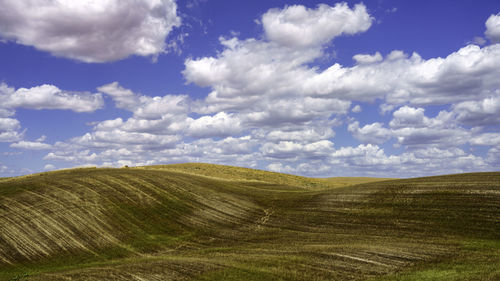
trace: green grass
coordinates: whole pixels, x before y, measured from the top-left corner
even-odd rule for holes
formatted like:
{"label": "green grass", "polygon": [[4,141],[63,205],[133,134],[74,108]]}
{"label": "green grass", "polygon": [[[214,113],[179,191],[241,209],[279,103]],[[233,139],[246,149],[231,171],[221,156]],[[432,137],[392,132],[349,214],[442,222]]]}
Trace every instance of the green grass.
{"label": "green grass", "polygon": [[470,240],[462,242],[460,247],[450,255],[446,257],[430,263],[423,263],[402,272],[378,278],[376,280],[384,281],[397,280],[407,281],[428,280],[464,281],[469,280],[500,280],[500,240]]}
{"label": "green grass", "polygon": [[500,276],[500,173],[479,173],[399,180],[364,178],[315,179],[235,167],[203,164],[172,165],[117,169],[79,169],[51,172],[16,178],[0,179],[0,280],[10,280],[29,273],[28,280],[356,280],[498,280]]}

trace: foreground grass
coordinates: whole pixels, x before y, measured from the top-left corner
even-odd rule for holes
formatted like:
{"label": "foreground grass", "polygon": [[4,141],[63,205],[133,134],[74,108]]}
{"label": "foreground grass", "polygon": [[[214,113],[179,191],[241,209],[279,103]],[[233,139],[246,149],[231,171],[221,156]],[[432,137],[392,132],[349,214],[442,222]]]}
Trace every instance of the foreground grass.
{"label": "foreground grass", "polygon": [[374,182],[351,186],[355,180],[313,179],[241,168],[200,164],[185,164],[122,169],[81,169],[46,173],[20,178],[0,180],[0,279],[7,280],[28,274],[28,280],[354,280],[499,280],[500,173],[484,173]]}
{"label": "foreground grass", "polygon": [[462,243],[460,247],[454,252],[448,256],[429,263],[422,263],[398,273],[376,278],[374,280],[386,281],[399,280],[406,281],[429,280],[443,280],[456,281],[461,280],[465,281],[470,280],[500,280],[500,240],[469,240]]}

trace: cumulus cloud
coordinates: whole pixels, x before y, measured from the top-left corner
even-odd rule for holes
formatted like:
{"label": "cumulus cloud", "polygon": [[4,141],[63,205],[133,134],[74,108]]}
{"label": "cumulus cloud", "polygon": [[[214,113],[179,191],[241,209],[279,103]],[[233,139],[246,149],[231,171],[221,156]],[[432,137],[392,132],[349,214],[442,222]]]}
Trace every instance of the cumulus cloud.
{"label": "cumulus cloud", "polygon": [[47,171],[55,170],[57,168],[52,164],[47,164],[44,166],[44,170]]}
{"label": "cumulus cloud", "polygon": [[21,127],[20,123],[17,119],[11,118],[0,118],[0,142],[12,142],[20,140],[23,136],[23,132],[19,131]]}
{"label": "cumulus cloud", "polygon": [[[108,147],[121,144],[124,145],[131,144],[129,141],[136,137],[149,147],[160,147],[171,146],[174,141],[181,138],[180,134],[184,132],[192,119],[188,118],[189,108],[189,98],[184,95],[169,95],[152,97],[136,93],[123,87],[118,82],[114,82],[97,88],[102,93],[108,95],[113,99],[116,107],[129,111],[133,113],[132,117],[125,120],[119,118],[98,122],[94,127],[94,132],[88,134],[85,139],[85,143],[90,146],[92,142],[98,143],[102,147]],[[78,142],[80,139],[73,139],[73,142]]]}
{"label": "cumulus cloud", "polygon": [[362,109],[360,105],[357,105],[353,107],[351,111],[354,113],[359,113],[363,110]]}
{"label": "cumulus cloud", "polygon": [[174,27],[180,26],[181,21],[177,13],[177,6],[174,0],[140,0],[74,1],[69,0],[53,1],[38,0],[26,1],[4,0],[0,12],[0,37],[24,45],[33,46],[39,50],[46,51],[56,56],[66,57],[86,62],[103,62],[119,60],[131,55],[148,56],[155,56],[165,51],[166,45],[165,40]]}
{"label": "cumulus cloud", "polygon": [[44,160],[73,162],[77,164],[84,163],[95,165],[117,166],[130,165],[149,165],[157,163],[172,151],[177,150],[184,136],[186,136],[189,125],[199,121],[192,128],[194,133],[199,133],[201,138],[203,133],[213,135],[216,129],[234,129],[233,124],[221,124],[227,127],[221,127],[218,122],[223,114],[219,114],[209,123],[215,126],[208,130],[200,124],[208,119],[194,120],[188,116],[189,110],[189,100],[187,96],[181,95],[168,95],[157,97],[148,96],[134,92],[121,86],[117,81],[97,88],[101,93],[110,97],[117,107],[131,112],[132,116],[128,119],[118,118],[98,122],[93,124],[93,131],[77,137],[72,138],[64,142],[57,142],[52,146],[53,150],[45,156]]}
{"label": "cumulus cloud", "polygon": [[293,173],[297,170],[288,165],[285,165],[285,166],[281,163],[272,163],[268,165],[267,164],[266,168],[271,171],[275,172],[284,173]]}
{"label": "cumulus cloud", "polygon": [[469,140],[470,144],[474,145],[485,146],[495,146],[500,147],[500,133],[483,133],[473,137]]}
{"label": "cumulus cloud", "polygon": [[359,174],[379,176],[382,173],[386,176],[400,177],[402,175],[412,176],[441,174],[445,171],[448,173],[460,173],[473,170],[480,170],[489,168],[487,163],[480,157],[469,154],[458,148],[448,148],[426,147],[403,153],[399,155],[387,155],[384,150],[376,145],[367,144],[354,147],[343,147],[334,152],[333,156],[330,160],[330,164],[336,167],[345,174],[349,174],[354,175]]}
{"label": "cumulus cloud", "polygon": [[482,48],[475,45],[466,46],[444,58],[432,58],[425,61],[415,52],[410,57],[399,51],[393,51],[382,61],[369,64],[359,64],[352,67],[345,67],[335,64],[323,71],[305,79],[303,91],[325,97],[329,96],[342,99],[364,101],[373,101],[377,99],[384,99],[387,104],[399,104],[410,103],[416,105],[431,105],[446,104],[491,96],[494,91],[500,87],[500,82],[497,78],[500,74],[499,68],[494,66],[500,63],[500,43]]}
{"label": "cumulus cloud", "polygon": [[11,118],[0,118],[0,130],[5,131],[16,130],[20,128],[20,124],[18,120]]}
{"label": "cumulus cloud", "polygon": [[136,108],[139,101],[139,96],[132,91],[128,89],[126,89],[119,85],[117,81],[110,83],[97,88],[98,91],[107,95],[111,96],[117,108],[126,109],[132,112]]}
{"label": "cumulus cloud", "polygon": [[187,96],[183,95],[166,95],[162,97],[152,97],[135,93],[128,89],[124,88],[117,82],[113,82],[97,88],[100,92],[111,96],[117,108],[125,109],[134,113],[134,117],[142,119],[158,119],[166,115],[172,116],[173,115],[186,113],[188,109],[187,105]]}
{"label": "cumulus cloud", "polygon": [[168,135],[161,135],[149,133],[133,132],[129,132],[117,129],[109,131],[97,131],[92,133],[88,133],[80,137],[72,139],[71,142],[80,146],[98,148],[112,148],[118,145],[129,145],[136,146],[141,149],[159,149],[167,147],[172,147],[180,138],[180,136]]}
{"label": "cumulus cloud", "polygon": [[[325,56],[326,46],[338,36],[363,32],[373,21],[362,4],[350,9],[345,3],[333,6],[321,5],[313,9],[297,6],[271,10],[262,16],[263,35],[256,38],[220,38],[221,50],[211,56],[186,59],[183,74],[187,82],[208,88],[208,96],[194,100],[184,95],[167,95],[154,97],[127,89],[116,82],[99,87],[98,91],[113,101],[116,107],[131,112],[130,118],[121,117],[94,123],[92,131],[64,142],[54,143],[45,160],[116,166],[184,162],[206,162],[266,168],[276,171],[326,176],[347,175],[407,176],[493,169],[498,155],[495,127],[498,122],[498,112],[500,45],[480,46],[468,45],[445,57],[424,59],[415,53],[409,55],[397,49],[389,53],[359,54],[353,57],[357,64],[348,67],[336,63],[323,69],[314,64]],[[356,121],[350,114],[361,112],[360,102],[379,102],[382,113],[393,113],[361,125],[364,116],[356,114],[360,121]],[[467,144],[484,147],[482,156],[469,153]],[[345,134],[345,130],[363,144],[356,146],[345,146],[350,136]],[[291,29],[303,34],[303,43],[293,36],[283,37]],[[440,105],[441,112],[434,115],[427,105]],[[338,22],[337,16],[352,24],[352,30]],[[392,140],[397,150],[390,151],[384,144]],[[346,12],[341,16],[334,14],[341,10]],[[9,118],[9,112],[0,113]]]}
{"label": "cumulus cloud", "polygon": [[10,87],[4,83],[0,83],[0,142],[18,142],[10,146],[12,147],[28,149],[49,149],[51,145],[43,144],[43,140],[35,142],[30,142],[22,141],[25,131],[21,131],[21,124],[17,119],[11,118],[15,113],[17,108],[33,109],[37,110],[46,109],[71,110],[75,112],[92,112],[103,107],[104,103],[101,94],[94,94],[86,92],[73,92],[61,90],[55,86],[47,84],[30,88],[21,88],[17,89]]}
{"label": "cumulus cloud", "polygon": [[494,167],[499,167],[500,165],[500,148],[498,147],[494,147],[490,149],[489,148],[487,155],[486,162],[493,166]]}
{"label": "cumulus cloud", "polygon": [[452,111],[457,115],[456,117],[458,121],[465,124],[478,126],[500,124],[500,90],[496,90],[497,96],[486,98],[481,100],[469,101],[462,102],[457,104],[453,105]]}
{"label": "cumulus cloud", "polygon": [[473,136],[472,132],[460,126],[461,119],[457,117],[456,113],[444,110],[439,112],[437,116],[431,118],[425,115],[425,109],[406,106],[404,106],[394,111],[392,120],[388,123],[388,128],[382,122],[377,122],[360,127],[358,121],[351,122],[348,126],[348,131],[357,139],[364,143],[381,144],[394,137],[397,141],[396,146],[398,147],[403,145],[407,148],[414,149],[417,147],[455,147],[465,144]]}
{"label": "cumulus cloud", "polygon": [[8,169],[9,168],[1,163],[0,164],[0,173],[3,173],[7,171]]}
{"label": "cumulus cloud", "polygon": [[334,7],[324,4],[318,5],[316,9],[309,9],[301,5],[295,5],[287,7],[283,9],[271,9],[262,16],[262,24],[267,38],[271,41],[283,45],[297,47],[315,46],[325,44],[341,34],[353,34],[365,31],[370,28],[373,19],[367,12],[366,7],[362,4],[356,4],[352,10],[346,3],[337,3]]}
{"label": "cumulus cloud", "polygon": [[187,130],[187,134],[191,136],[196,137],[233,136],[239,134],[242,130],[241,124],[240,120],[236,117],[230,114],[224,112],[220,112],[213,116],[204,116],[194,120],[192,119],[188,120],[189,124]]}
{"label": "cumulus cloud", "polygon": [[405,145],[409,147],[416,146],[432,146],[447,147],[465,144],[470,137],[470,133],[456,124],[453,113],[445,111],[441,111],[436,117],[432,118],[425,116],[425,108],[415,108],[407,106],[403,106],[393,113],[393,118],[389,123],[393,134],[397,139],[399,145]]}
{"label": "cumulus cloud", "polygon": [[196,59],[186,59],[183,73],[187,81],[205,87],[210,86],[214,90],[211,94],[213,98],[235,98],[242,95],[246,96],[279,95],[296,92],[298,83],[292,81],[304,79],[308,76],[308,70],[300,66],[305,63],[315,59],[321,55],[321,50],[317,48],[307,49],[295,49],[274,44],[270,42],[253,39],[241,40],[234,38],[229,39],[221,38],[221,43],[224,49],[217,57],[207,57]]}
{"label": "cumulus cloud", "polygon": [[7,86],[3,82],[0,86],[0,108],[12,109],[19,108],[34,109],[38,110],[43,109],[48,109],[71,110],[77,112],[92,112],[103,107],[104,103],[101,95],[84,92],[74,92],[64,91],[53,85],[47,85],[47,84],[30,88],[20,88],[16,90]]}
{"label": "cumulus cloud", "polygon": [[377,51],[374,55],[366,54],[358,54],[353,56],[353,60],[355,60],[357,64],[369,64],[379,62],[383,60],[382,55],[378,52]]}
{"label": "cumulus cloud", "polygon": [[485,23],[486,27],[485,35],[494,43],[500,42],[500,13],[498,13],[498,14],[490,16]]}
{"label": "cumulus cloud", "polygon": [[427,117],[426,117],[424,113],[425,109],[423,108],[415,108],[407,106],[403,106],[393,113],[394,118],[390,121],[389,125],[393,128],[402,128],[409,127],[416,128],[414,127],[420,128],[429,125],[429,121]]}
{"label": "cumulus cloud", "polygon": [[238,111],[245,114],[241,119],[261,125],[306,122],[316,118],[329,118],[332,114],[345,113],[349,110],[350,101],[327,97],[315,97],[304,91],[302,84],[315,74],[315,69],[305,66],[323,55],[323,45],[343,34],[352,34],[364,31],[370,27],[372,19],[362,4],[357,5],[352,9],[344,3],[333,6],[320,5],[315,9],[309,9],[302,6],[292,6],[281,9],[273,9],[264,14],[261,21],[266,35],[263,39],[252,38],[244,40],[236,38],[219,38],[224,50],[215,57],[190,58],[186,60],[183,74],[187,81],[203,87],[210,87],[212,91],[201,105],[196,106],[193,110],[204,114],[225,111]]}
{"label": "cumulus cloud", "polygon": [[15,148],[31,150],[47,150],[52,148],[53,147],[49,144],[48,144],[41,142],[35,141],[37,142],[25,141],[18,141],[20,142],[12,143],[10,146],[10,147]]}
{"label": "cumulus cloud", "polygon": [[187,81],[203,87],[211,87],[212,91],[198,111],[204,113],[215,113],[222,110],[237,110],[264,99],[278,99],[287,95],[288,99],[310,97],[351,101],[373,101],[377,99],[385,100],[386,107],[408,103],[415,105],[438,105],[485,98],[494,95],[500,84],[498,78],[500,71],[495,65],[500,64],[500,45],[493,45],[481,48],[475,45],[466,46],[444,58],[432,58],[424,60],[416,52],[409,56],[400,51],[393,51],[383,59],[376,54],[356,57],[361,62],[351,68],[335,64],[322,71],[305,66],[322,55],[321,49],[309,48],[299,52],[292,48],[254,39],[241,40],[233,38],[220,40],[224,49],[218,56],[186,60],[183,73]]}
{"label": "cumulus cloud", "polygon": [[315,124],[315,127],[305,126],[302,128],[290,128],[289,130],[285,130],[284,128],[266,131],[262,130],[264,132],[255,132],[256,135],[262,134],[266,140],[273,142],[285,141],[308,142],[312,142],[320,140],[327,140],[333,138],[335,134],[333,130],[326,124]]}
{"label": "cumulus cloud", "polygon": [[277,143],[266,143],[261,146],[261,151],[264,157],[276,158],[281,159],[307,159],[326,158],[333,150],[333,142],[326,140],[323,140],[315,142],[311,142],[304,144],[296,142],[290,141],[281,141]]}
{"label": "cumulus cloud", "polygon": [[334,152],[330,160],[330,164],[342,167],[348,168],[348,167],[360,170],[365,170],[376,165],[380,171],[391,169],[401,163],[401,159],[396,156],[387,156],[384,151],[376,145],[368,144],[363,144],[356,147],[342,147]]}
{"label": "cumulus cloud", "polygon": [[377,122],[370,124],[368,124],[360,128],[358,123],[360,122],[356,121],[348,125],[348,131],[357,139],[364,143],[381,144],[385,142],[390,139],[393,135],[392,131],[386,128],[384,128],[382,123]]}

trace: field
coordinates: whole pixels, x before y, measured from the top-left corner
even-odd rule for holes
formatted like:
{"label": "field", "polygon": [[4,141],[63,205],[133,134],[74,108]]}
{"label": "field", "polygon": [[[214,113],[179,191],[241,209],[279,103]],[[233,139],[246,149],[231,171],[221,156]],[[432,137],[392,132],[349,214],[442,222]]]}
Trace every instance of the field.
{"label": "field", "polygon": [[0,179],[0,280],[500,280],[500,172],[463,174],[410,179],[339,178],[315,179],[234,167],[204,164],[182,164],[131,168],[91,168],[56,171],[15,178]]}

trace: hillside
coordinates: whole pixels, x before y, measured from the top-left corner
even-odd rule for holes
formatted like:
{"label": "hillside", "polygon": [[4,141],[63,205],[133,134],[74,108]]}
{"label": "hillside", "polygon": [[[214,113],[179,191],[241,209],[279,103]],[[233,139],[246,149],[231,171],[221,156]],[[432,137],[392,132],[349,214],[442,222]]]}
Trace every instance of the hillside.
{"label": "hillside", "polygon": [[322,178],[310,178],[287,174],[238,167],[200,163],[187,163],[183,164],[160,165],[143,167],[138,168],[143,169],[165,170],[185,173],[214,178],[221,180],[234,181],[248,181],[269,183],[297,188],[305,188],[309,189],[331,187],[339,187],[363,183],[387,180],[391,180],[391,178],[372,178],[366,177],[362,178],[352,177]]}
{"label": "hillside", "polygon": [[500,280],[500,173],[478,173],[399,180],[376,181],[353,185],[361,179],[314,179],[241,168],[204,164],[173,165],[115,169],[75,169],[0,180],[0,280],[368,280]]}

